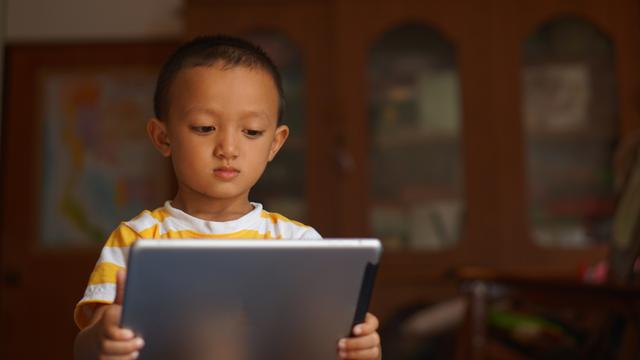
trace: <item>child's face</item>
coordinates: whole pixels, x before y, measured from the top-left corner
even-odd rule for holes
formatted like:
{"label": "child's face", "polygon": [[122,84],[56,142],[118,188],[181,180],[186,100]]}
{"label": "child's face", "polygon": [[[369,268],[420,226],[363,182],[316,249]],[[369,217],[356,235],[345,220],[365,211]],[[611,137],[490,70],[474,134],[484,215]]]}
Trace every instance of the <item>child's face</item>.
{"label": "child's face", "polygon": [[170,89],[168,115],[165,121],[151,120],[148,128],[155,145],[166,156],[171,156],[179,187],[179,193],[183,200],[205,201],[214,200],[248,201],[248,193],[261,176],[267,163],[272,160],[288,136],[288,129],[285,125],[277,126],[279,96],[274,82],[268,73],[263,70],[239,66],[225,69],[218,65],[214,66],[187,68],[178,73]]}

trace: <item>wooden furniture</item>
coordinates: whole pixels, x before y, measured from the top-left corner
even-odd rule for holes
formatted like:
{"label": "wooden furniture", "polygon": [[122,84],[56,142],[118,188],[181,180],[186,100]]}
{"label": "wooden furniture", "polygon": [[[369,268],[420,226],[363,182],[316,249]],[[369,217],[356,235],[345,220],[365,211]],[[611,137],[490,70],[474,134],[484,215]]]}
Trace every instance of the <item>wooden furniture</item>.
{"label": "wooden furniture", "polygon": [[[450,179],[461,184],[458,198],[465,210],[459,219],[460,235],[451,246],[426,250],[404,245],[397,248],[388,241],[372,308],[383,319],[408,303],[436,301],[453,295],[457,290],[456,283],[442,276],[451,269],[466,265],[490,266],[505,271],[527,268],[559,275],[574,275],[580,267],[605,258],[607,254],[607,239],[597,235],[581,245],[542,246],[532,234],[540,233],[536,218],[530,211],[538,206],[533,197],[542,184],[530,172],[529,162],[545,165],[552,162],[538,159],[529,144],[553,144],[595,144],[601,147],[639,127],[637,104],[640,93],[640,78],[637,64],[640,59],[639,5],[631,0],[599,1],[520,1],[494,0],[481,3],[463,0],[453,2],[412,0],[336,1],[267,1],[255,0],[229,1],[187,0],[185,10],[185,22],[188,36],[222,32],[240,35],[262,30],[276,31],[288,38],[300,51],[305,72],[306,142],[306,198],[310,212],[306,221],[316,227],[325,236],[380,236],[371,215],[380,203],[374,187],[379,178],[392,179],[394,172],[375,172],[380,153],[399,151],[405,157],[407,151],[380,147],[376,141],[375,104],[371,99],[379,89],[372,87],[371,58],[386,35],[406,25],[422,27],[431,30],[453,48],[455,70],[458,76],[460,127],[453,137],[426,137],[423,141],[445,157],[452,151],[459,151],[460,173]],[[528,55],[526,45],[544,35],[550,23],[567,18],[585,23],[605,38],[613,60],[613,76],[617,97],[614,101],[615,116],[601,122],[609,131],[586,127],[580,131],[538,132],[530,130],[525,120],[528,98],[524,67],[539,65],[540,59]],[[588,201],[557,206],[571,213],[587,213]],[[416,128],[405,127],[408,137],[387,140],[402,146],[416,140]],[[424,156],[415,162],[415,168],[435,166],[433,153],[425,150]],[[426,185],[419,189],[404,189],[409,199],[420,197],[432,190]],[[594,159],[585,150],[579,150],[576,158],[565,167]],[[598,210],[609,217],[612,210],[598,201]],[[594,91],[590,99],[598,104],[603,95]],[[611,188],[604,202],[610,204],[614,195]],[[590,170],[573,168],[574,172],[594,173]],[[405,220],[406,213],[389,222]]]}
{"label": "wooden furniture", "polygon": [[496,302],[507,300],[511,303],[533,304],[539,309],[545,309],[549,314],[569,313],[578,325],[586,329],[578,350],[572,354],[580,358],[597,358],[626,359],[636,358],[640,354],[637,339],[640,334],[640,287],[586,283],[573,279],[527,274],[502,274],[486,270],[470,269],[463,269],[458,274],[463,292],[467,293],[469,306],[464,336],[460,337],[461,343],[458,349],[459,358],[478,359],[521,359],[536,358],[532,353],[530,357],[523,351],[508,350],[506,345],[500,346],[498,341],[491,336],[488,323],[489,313]]}

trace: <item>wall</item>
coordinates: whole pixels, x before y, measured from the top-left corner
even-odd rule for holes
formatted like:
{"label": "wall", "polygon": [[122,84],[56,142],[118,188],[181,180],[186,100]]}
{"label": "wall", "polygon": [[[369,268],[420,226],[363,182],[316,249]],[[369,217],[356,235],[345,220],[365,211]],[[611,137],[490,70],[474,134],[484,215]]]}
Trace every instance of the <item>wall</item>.
{"label": "wall", "polygon": [[182,0],[21,0],[4,0],[7,4],[7,39],[8,43],[25,42],[114,41],[122,41],[144,39],[170,39],[179,37],[183,28],[181,18]]}

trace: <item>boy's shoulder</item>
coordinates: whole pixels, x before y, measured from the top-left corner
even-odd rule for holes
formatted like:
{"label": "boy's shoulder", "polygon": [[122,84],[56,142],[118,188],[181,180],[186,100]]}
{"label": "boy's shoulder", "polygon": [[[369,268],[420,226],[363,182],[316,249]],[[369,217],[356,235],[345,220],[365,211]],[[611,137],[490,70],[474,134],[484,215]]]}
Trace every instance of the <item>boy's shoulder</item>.
{"label": "boy's shoulder", "polygon": [[274,229],[275,234],[280,238],[299,239],[307,239],[311,240],[316,239],[322,239],[321,235],[313,228],[298,221],[289,218],[279,213],[269,211],[262,209],[260,212],[260,218],[267,221]]}
{"label": "boy's shoulder", "polygon": [[130,220],[125,222],[127,224],[139,223],[150,222],[163,222],[167,218],[171,216],[171,215],[164,205],[160,207],[152,210],[144,210],[139,214]]}
{"label": "boy's shoulder", "polygon": [[266,219],[275,224],[280,223],[286,223],[301,227],[309,228],[309,226],[295,220],[293,220],[279,213],[273,212],[268,211],[263,208],[260,212],[260,218]]}
{"label": "boy's shoulder", "polygon": [[168,218],[172,216],[166,208],[166,206],[162,206],[152,210],[144,210],[139,214],[133,218],[123,223],[124,224],[135,229],[144,228],[156,224],[164,222]]}

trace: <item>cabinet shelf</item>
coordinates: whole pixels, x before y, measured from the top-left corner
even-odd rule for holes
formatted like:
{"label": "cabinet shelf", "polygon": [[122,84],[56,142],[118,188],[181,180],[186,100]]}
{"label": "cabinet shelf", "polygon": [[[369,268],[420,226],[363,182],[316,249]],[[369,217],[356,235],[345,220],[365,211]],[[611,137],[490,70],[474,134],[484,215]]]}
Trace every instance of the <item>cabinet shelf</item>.
{"label": "cabinet shelf", "polygon": [[550,143],[559,144],[564,142],[568,144],[583,143],[601,143],[610,141],[611,137],[611,133],[606,131],[588,130],[578,129],[580,130],[545,131],[539,130],[527,132],[527,136],[530,142],[541,143]]}
{"label": "cabinet shelf", "polygon": [[375,135],[373,141],[376,146],[382,149],[400,148],[419,145],[452,146],[458,145],[460,141],[460,137],[453,133],[438,132],[419,129],[403,129],[400,131],[396,130],[383,135]]}

